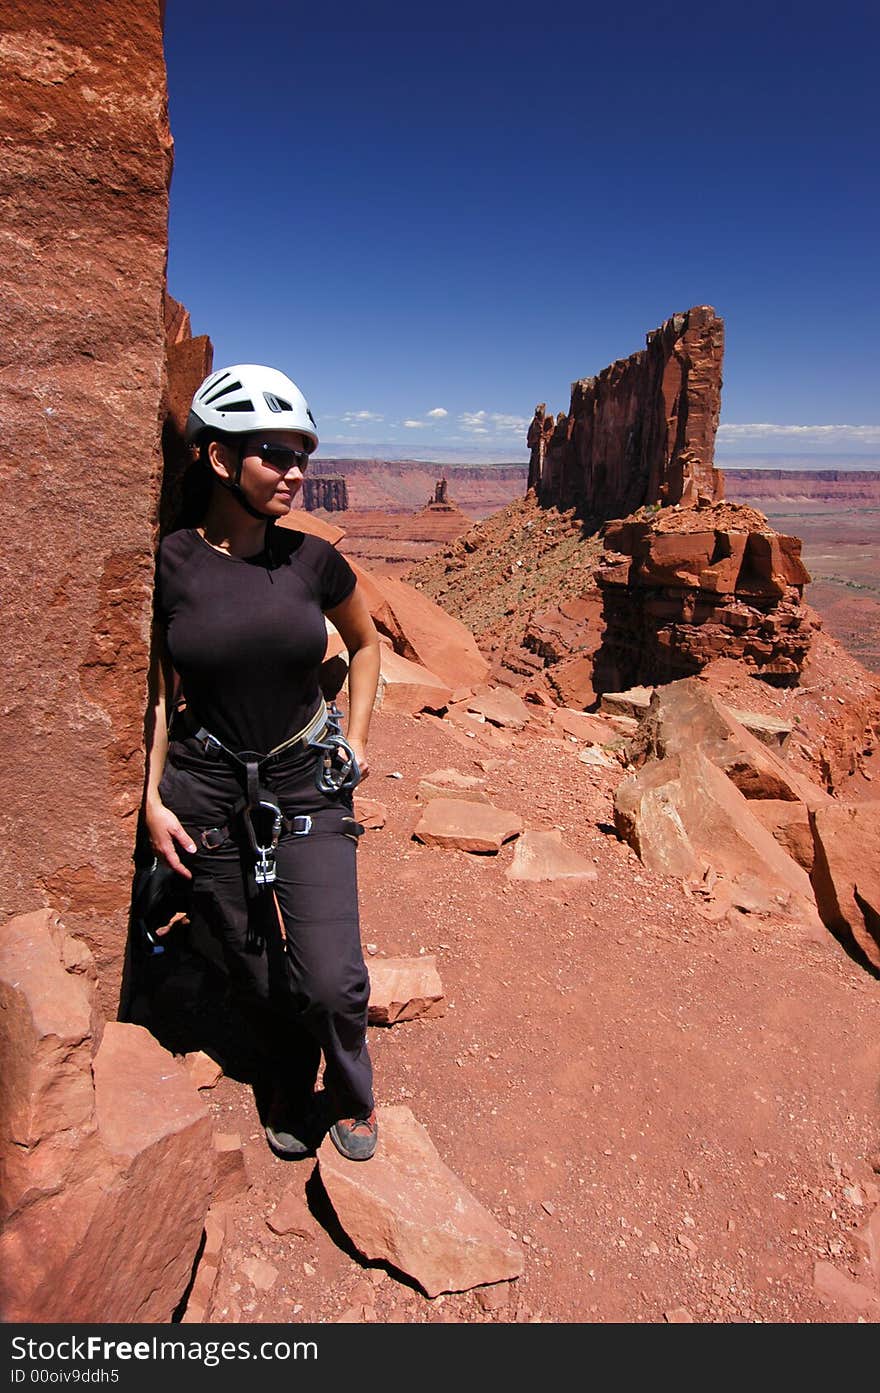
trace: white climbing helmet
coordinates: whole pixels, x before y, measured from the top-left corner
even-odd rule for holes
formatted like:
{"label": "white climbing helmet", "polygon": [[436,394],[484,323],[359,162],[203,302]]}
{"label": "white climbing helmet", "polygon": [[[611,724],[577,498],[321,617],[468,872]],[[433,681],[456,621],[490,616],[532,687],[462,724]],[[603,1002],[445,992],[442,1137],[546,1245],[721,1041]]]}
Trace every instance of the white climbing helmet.
{"label": "white climbing helmet", "polygon": [[210,428],[230,434],[248,434],[261,431],[293,430],[302,433],[308,440],[307,450],[311,454],[318,446],[318,437],[316,424],[305,398],[294,382],[279,370],[261,365],[248,364],[231,366],[212,373],[201,384],[194,395],[185,431],[186,443],[194,444],[203,430]]}

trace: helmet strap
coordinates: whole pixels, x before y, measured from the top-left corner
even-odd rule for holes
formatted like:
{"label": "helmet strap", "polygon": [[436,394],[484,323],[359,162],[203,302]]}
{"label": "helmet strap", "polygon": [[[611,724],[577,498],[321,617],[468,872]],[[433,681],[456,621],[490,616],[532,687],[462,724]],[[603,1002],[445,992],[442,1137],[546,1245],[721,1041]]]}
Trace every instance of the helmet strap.
{"label": "helmet strap", "polygon": [[234,496],[237,503],[253,518],[265,521],[273,521],[273,515],[259,511],[247,499],[241,487],[240,482],[243,466],[245,441],[241,440],[238,447],[238,455],[236,473],[233,481],[228,481],[215,474],[217,481]]}

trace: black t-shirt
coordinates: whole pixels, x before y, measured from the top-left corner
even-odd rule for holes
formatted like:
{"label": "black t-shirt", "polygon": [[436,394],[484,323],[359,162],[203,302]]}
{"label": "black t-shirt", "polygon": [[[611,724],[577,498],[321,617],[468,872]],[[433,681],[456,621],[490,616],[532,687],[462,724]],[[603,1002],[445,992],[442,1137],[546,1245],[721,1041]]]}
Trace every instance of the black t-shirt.
{"label": "black t-shirt", "polygon": [[272,527],[269,549],[254,558],[234,558],[213,548],[192,528],[168,534],[159,547],[155,601],[157,622],[164,629],[169,657],[180,679],[189,714],[231,749],[267,752],[304,727],[320,703],[319,671],[327,645],[323,614],[350,596],[357,580],[347,561],[326,541],[310,534]]}

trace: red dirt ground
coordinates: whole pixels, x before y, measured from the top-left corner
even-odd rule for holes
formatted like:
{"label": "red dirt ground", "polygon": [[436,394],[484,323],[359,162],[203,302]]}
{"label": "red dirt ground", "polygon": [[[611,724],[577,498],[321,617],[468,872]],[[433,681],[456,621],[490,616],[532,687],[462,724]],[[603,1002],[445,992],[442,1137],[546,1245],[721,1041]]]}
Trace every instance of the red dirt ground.
{"label": "red dirt ground", "polygon": [[[366,795],[387,804],[387,824],[363,837],[359,851],[363,938],[385,956],[436,953],[450,1008],[443,1018],[369,1031],[379,1103],[406,1102],[427,1128],[443,1159],[523,1245],[525,1275],[511,1285],[427,1299],[405,1278],[360,1258],[334,1229],[310,1161],[286,1163],[268,1152],[249,1088],[224,1078],[208,1098],[218,1131],[239,1131],[245,1140],[253,1188],[233,1201],[212,1316],[214,1322],[487,1322],[661,1322],[681,1307],[697,1322],[855,1322],[847,1307],[823,1305],[812,1290],[813,1264],[822,1259],[865,1282],[853,1236],[880,1197],[877,1090],[880,1067],[879,982],[829,935],[817,939],[790,922],[749,915],[714,923],[677,882],[646,871],[609,828],[615,771],[587,768],[577,760],[576,745],[534,735],[500,737],[478,726],[472,739],[432,721],[378,713],[374,720]],[[594,861],[599,880],[584,887],[537,887],[504,879],[513,848],[485,857],[424,847],[411,840],[419,777],[449,765],[485,777],[494,803],[520,812],[528,827],[561,827],[565,842]],[[276,1237],[265,1220],[288,1184],[302,1189],[325,1224],[314,1239]],[[256,1255],[278,1269],[271,1291],[256,1291],[241,1266]]]}

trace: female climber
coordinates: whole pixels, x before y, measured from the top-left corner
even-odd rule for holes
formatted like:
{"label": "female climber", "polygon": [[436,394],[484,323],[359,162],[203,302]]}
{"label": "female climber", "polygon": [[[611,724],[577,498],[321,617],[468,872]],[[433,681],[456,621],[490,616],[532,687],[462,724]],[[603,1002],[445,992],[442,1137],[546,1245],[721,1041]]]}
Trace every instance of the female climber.
{"label": "female climber", "polygon": [[[315,421],[299,388],[281,371],[258,365],[237,365],[210,374],[195,393],[186,429],[187,442],[199,448],[186,487],[193,523],[166,535],[159,548],[143,819],[154,853],[191,883],[193,909],[218,942],[230,977],[266,1060],[264,1125],[269,1146],[286,1159],[310,1154],[327,1126],[336,1149],[354,1161],[373,1156],[378,1134],[366,1033],[369,984],[360,942],[356,872],[357,838],[363,830],[352,816],[352,787],[368,773],[366,746],[379,672],[378,637],[352,568],[331,544],[311,534],[274,526],[288,514],[318,440]],[[339,632],[349,655],[347,731],[321,691],[320,672],[326,644],[325,614]],[[323,1096],[315,1091],[323,1051]]]}

